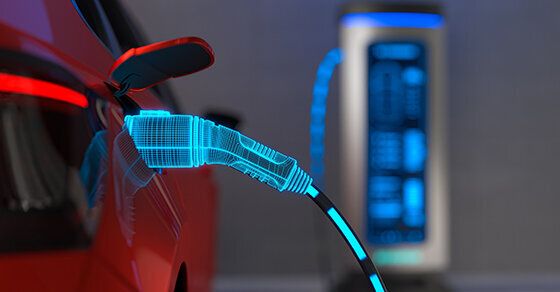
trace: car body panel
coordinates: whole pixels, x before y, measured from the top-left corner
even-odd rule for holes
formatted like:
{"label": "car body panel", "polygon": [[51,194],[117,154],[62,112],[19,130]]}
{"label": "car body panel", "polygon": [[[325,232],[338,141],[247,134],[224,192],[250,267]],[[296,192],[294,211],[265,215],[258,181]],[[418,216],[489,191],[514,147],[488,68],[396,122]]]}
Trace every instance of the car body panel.
{"label": "car body panel", "polygon": [[[214,250],[217,198],[211,168],[206,166],[198,169],[169,170],[164,174],[156,174],[150,182],[134,195],[134,238],[128,243],[122,233],[115,201],[119,199],[114,191],[109,191],[104,199],[103,210],[97,232],[90,247],[85,249],[27,252],[6,254],[0,252],[0,290],[85,291],[125,291],[129,290],[156,291],[173,291],[180,266],[186,263],[188,291],[209,291],[214,268]],[[114,59],[82,20],[71,1],[55,0],[19,0],[0,2],[0,48],[24,53],[50,61],[66,69],[89,89],[109,102],[109,150],[114,137],[121,132],[123,120],[122,111],[112,95],[107,83],[107,75]],[[128,94],[140,107],[146,109],[166,109],[152,92],[145,91]],[[114,182],[110,178],[107,182],[107,190],[114,190]],[[108,178],[114,177],[110,166]]]}

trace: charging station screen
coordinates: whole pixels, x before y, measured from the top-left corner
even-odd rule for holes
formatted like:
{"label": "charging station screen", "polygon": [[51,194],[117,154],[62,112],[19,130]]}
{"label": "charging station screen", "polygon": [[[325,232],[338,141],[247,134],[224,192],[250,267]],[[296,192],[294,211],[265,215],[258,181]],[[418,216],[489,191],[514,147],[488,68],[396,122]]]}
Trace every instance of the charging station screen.
{"label": "charging station screen", "polygon": [[421,243],[426,237],[426,208],[425,161],[427,152],[426,137],[426,92],[427,88],[426,49],[422,44],[411,42],[375,42],[368,47],[368,98],[369,122],[367,200],[367,238],[370,243],[380,245],[402,243]]}

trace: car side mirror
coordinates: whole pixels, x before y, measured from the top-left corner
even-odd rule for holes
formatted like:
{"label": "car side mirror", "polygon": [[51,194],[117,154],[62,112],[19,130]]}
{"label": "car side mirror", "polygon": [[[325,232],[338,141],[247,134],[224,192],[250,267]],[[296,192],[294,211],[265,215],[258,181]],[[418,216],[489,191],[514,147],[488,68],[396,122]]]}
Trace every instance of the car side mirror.
{"label": "car side mirror", "polygon": [[108,78],[111,84],[120,89],[114,96],[121,96],[125,94],[129,91],[141,91],[146,89],[170,78],[174,78],[194,73],[209,67],[214,63],[214,54],[212,49],[209,44],[202,39],[197,37],[185,37],[177,39],[161,42],[137,48],[133,48],[129,50],[116,60],[110,70]]}

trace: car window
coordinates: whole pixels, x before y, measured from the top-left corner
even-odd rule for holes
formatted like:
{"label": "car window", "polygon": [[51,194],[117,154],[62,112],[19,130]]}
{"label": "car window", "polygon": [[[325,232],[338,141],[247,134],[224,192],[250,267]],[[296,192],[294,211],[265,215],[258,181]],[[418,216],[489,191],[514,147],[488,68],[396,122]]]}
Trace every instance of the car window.
{"label": "car window", "polygon": [[72,0],[74,5],[79,14],[90,30],[99,40],[103,44],[113,57],[118,58],[123,52],[120,47],[117,39],[111,27],[100,0]]}

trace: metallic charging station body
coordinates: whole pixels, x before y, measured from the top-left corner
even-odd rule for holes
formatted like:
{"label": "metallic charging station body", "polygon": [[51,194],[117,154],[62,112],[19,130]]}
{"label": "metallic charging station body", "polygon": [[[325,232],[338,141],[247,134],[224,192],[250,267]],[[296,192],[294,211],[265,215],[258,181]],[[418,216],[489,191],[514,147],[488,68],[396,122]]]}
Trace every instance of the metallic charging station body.
{"label": "metallic charging station body", "polygon": [[441,271],[448,265],[448,229],[447,190],[448,174],[447,170],[445,41],[444,19],[437,7],[429,6],[362,5],[347,7],[341,18],[340,27],[341,48],[345,51],[345,60],[342,64],[341,83],[342,190],[345,212],[360,235],[377,265],[386,273],[429,273]]}

